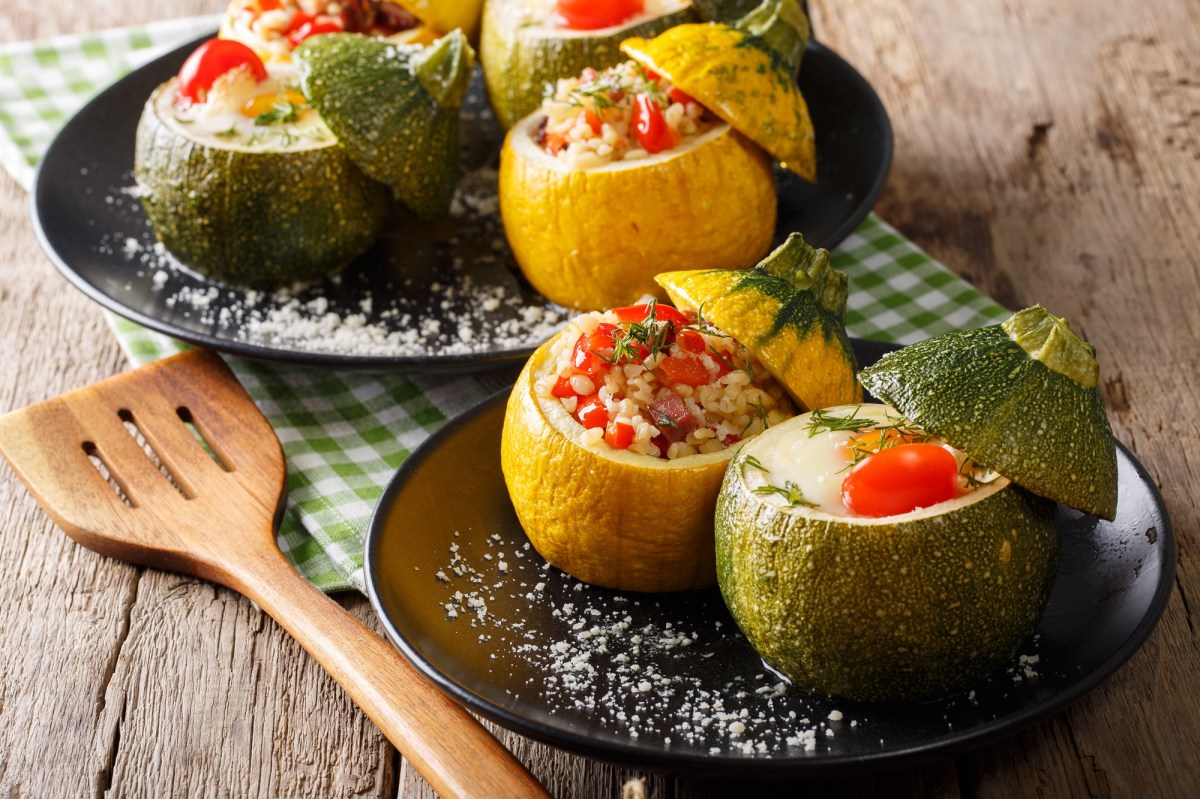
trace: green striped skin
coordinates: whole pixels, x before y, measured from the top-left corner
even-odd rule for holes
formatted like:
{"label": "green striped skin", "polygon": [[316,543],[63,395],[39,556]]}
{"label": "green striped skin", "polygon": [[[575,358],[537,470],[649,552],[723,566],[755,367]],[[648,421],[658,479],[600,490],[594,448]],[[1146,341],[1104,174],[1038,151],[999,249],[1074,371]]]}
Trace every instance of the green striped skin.
{"label": "green striped skin", "polygon": [[447,214],[458,180],[460,110],[474,66],[474,53],[461,31],[456,31],[426,47],[418,45],[400,45],[355,34],[331,34],[307,39],[294,53],[304,93],[356,163],[367,175],[391,187],[398,200],[417,216],[428,221]]}
{"label": "green striped skin", "polygon": [[755,449],[748,444],[730,464],[718,499],[715,521],[718,581],[726,605],[751,644],[767,662],[805,689],[856,701],[902,701],[927,699],[954,693],[979,681],[1007,661],[1033,631],[1047,601],[1056,573],[1059,549],[1051,503],[1012,484],[976,502],[948,512],[895,523],[816,515],[805,508],[779,508],[752,492],[741,477],[742,463]]}
{"label": "green striped skin", "polygon": [[858,375],[864,387],[880,400],[888,402],[914,423],[1031,491],[1074,508],[1110,520],[1116,515],[1117,477],[1115,444],[1097,387],[1084,386],[1026,353],[999,325],[974,330],[954,332],[922,341],[890,354]]}
{"label": "green striped skin", "polygon": [[364,175],[336,142],[320,148],[288,152],[243,152],[202,144],[165,125],[154,109],[159,93],[173,90],[173,81],[159,87],[145,106],[136,133],[134,171],[146,215],[166,248],[186,265],[207,276],[231,283],[266,289],[334,275],[372,245],[381,229],[389,206],[387,188]]}
{"label": "green striped skin", "polygon": [[689,7],[603,35],[563,36],[533,35],[533,28],[514,27],[504,14],[505,0],[485,0],[480,39],[480,59],[489,100],[498,123],[505,131],[540,106],[547,85],[561,78],[577,77],[587,67],[602,70],[626,60],[618,46],[622,40],[631,36],[652,37],[675,25],[698,21],[698,15]]}

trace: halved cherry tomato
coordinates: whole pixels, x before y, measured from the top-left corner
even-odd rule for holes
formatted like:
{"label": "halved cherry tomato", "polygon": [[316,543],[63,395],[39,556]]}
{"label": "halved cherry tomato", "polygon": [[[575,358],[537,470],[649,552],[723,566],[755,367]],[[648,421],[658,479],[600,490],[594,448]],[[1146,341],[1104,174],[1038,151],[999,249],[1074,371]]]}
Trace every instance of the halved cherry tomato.
{"label": "halved cherry tomato", "polygon": [[640,93],[635,97],[632,120],[635,133],[641,147],[649,153],[654,154],[671,148],[678,142],[677,134],[668,126],[659,103],[645,93]]}
{"label": "halved cherry tomato", "polygon": [[658,365],[657,369],[668,382],[687,385],[694,387],[707,384],[711,378],[709,373],[704,364],[698,358],[666,356],[662,359]]}
{"label": "halved cherry tomato", "polygon": [[593,30],[618,24],[643,11],[644,7],[644,0],[558,0],[555,6],[555,22],[561,27],[576,30]]}
{"label": "halved cherry tomato", "polygon": [[581,397],[576,412],[576,416],[582,425],[587,429],[605,427],[609,421],[607,409],[596,393],[585,397]]}
{"label": "halved cherry tomato", "polygon": [[680,347],[688,352],[700,354],[706,350],[706,344],[702,334],[695,330],[679,330],[676,340]]}
{"label": "halved cherry tomato", "polygon": [[311,19],[303,22],[297,26],[293,21],[293,26],[287,35],[290,44],[294,47],[310,37],[322,34],[341,32],[345,30],[345,24],[341,17],[323,15],[319,15]]}
{"label": "halved cherry tomato", "polygon": [[259,0],[258,6],[260,11],[267,11],[279,9],[281,5],[281,0]]}
{"label": "halved cherry tomato", "polygon": [[630,425],[626,423],[614,420],[607,423],[603,440],[610,446],[616,449],[628,449],[632,442],[634,437],[634,428]]}
{"label": "halved cherry tomato", "polygon": [[692,103],[696,102],[691,96],[676,87],[672,86],[668,91],[668,97],[673,102],[685,105],[688,103]]}
{"label": "halved cherry tomato", "polygon": [[913,443],[889,447],[867,457],[854,466],[842,483],[842,500],[851,511],[862,516],[881,517],[905,513],[915,509],[928,507],[953,498],[957,493],[958,464],[954,456],[946,449],[935,444]]}
{"label": "halved cherry tomato", "polygon": [[[615,308],[611,310],[621,322],[643,322],[649,314],[650,304],[639,304]],[[692,319],[670,305],[655,304],[655,316],[657,320],[669,322],[681,325],[687,325],[692,323]]]}
{"label": "halved cherry tomato", "polygon": [[187,59],[179,71],[179,94],[194,102],[204,102],[204,98],[211,89],[216,80],[228,72],[243,66],[259,83],[267,78],[267,71],[259,56],[248,46],[234,40],[212,39],[200,45]]}

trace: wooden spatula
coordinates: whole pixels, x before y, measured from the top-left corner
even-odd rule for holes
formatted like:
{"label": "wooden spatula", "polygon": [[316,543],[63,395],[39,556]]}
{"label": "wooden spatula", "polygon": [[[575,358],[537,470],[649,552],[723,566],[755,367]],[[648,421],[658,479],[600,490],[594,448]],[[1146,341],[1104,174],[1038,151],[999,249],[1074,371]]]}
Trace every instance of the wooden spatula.
{"label": "wooden spatula", "polygon": [[0,450],[46,512],[78,543],[108,556],[148,566],[187,573],[225,585],[253,600],[295,638],[335,679],[439,793],[451,797],[535,797],[547,795],[524,767],[473,717],[429,683],[386,642],[297,574],[276,547],[274,529],[283,505],[286,469],[280,444],[271,427],[219,356],[204,350],[193,350],[0,417]]}

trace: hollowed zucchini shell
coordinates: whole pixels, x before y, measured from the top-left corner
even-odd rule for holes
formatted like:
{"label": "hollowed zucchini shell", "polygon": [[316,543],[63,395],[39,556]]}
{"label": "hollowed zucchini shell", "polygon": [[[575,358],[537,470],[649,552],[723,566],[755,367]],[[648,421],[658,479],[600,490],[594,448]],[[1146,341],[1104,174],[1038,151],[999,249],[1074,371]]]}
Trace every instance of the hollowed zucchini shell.
{"label": "hollowed zucchini shell", "polygon": [[326,277],[340,271],[375,241],[388,210],[387,189],[359,171],[336,140],[313,147],[283,151],[257,151],[205,143],[185,134],[182,128],[162,119],[158,110],[161,98],[175,91],[175,79],[159,87],[146,103],[136,133],[134,172],[145,212],[162,244],[185,264],[203,274],[222,281],[256,287],[271,287]]}

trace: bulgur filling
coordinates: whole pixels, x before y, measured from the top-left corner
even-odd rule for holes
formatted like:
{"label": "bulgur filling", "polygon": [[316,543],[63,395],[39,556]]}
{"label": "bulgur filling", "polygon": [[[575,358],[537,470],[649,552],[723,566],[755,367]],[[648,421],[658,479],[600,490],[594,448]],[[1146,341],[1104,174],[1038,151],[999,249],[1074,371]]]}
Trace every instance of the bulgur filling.
{"label": "bulgur filling", "polygon": [[291,50],[309,37],[325,33],[353,32],[376,36],[387,36],[419,26],[419,20],[399,5],[389,0],[231,0],[220,36],[238,40],[257,50],[264,60],[290,61]]}
{"label": "bulgur filling", "polygon": [[581,315],[572,321],[567,333],[556,338],[550,354],[551,370],[534,385],[540,398],[553,398],[584,427],[583,444],[591,446],[609,446],[657,458],[674,459],[696,454],[718,452],[795,414],[795,409],[780,385],[745,347],[695,313],[685,313],[654,302]]}
{"label": "bulgur filling", "polygon": [[615,162],[642,159],[690,141],[721,124],[718,118],[667,80],[631,60],[603,71],[587,68],[578,78],[558,79],[542,105],[543,120],[532,132],[535,143],[548,154],[563,160],[572,168],[583,169]]}

